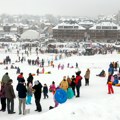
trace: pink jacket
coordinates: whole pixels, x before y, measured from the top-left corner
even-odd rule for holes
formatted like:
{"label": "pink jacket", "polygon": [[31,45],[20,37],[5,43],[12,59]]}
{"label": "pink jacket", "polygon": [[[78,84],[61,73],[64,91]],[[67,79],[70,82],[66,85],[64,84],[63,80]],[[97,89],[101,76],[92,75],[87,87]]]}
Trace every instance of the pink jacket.
{"label": "pink jacket", "polygon": [[52,91],[52,92],[56,90],[56,88],[55,84],[54,84],[50,85],[50,86],[49,90]]}

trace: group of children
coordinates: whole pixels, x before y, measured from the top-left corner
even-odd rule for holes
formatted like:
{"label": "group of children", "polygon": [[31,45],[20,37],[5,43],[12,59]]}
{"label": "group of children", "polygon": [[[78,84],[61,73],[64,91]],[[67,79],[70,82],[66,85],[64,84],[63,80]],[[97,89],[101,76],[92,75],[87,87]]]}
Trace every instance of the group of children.
{"label": "group of children", "polygon": [[[107,81],[108,87],[108,94],[114,94],[114,91],[112,86],[114,85],[117,86],[119,85],[119,80],[120,70],[118,62],[111,62],[108,69],[108,77]],[[114,74],[115,70],[116,72],[118,67],[119,69],[119,70],[117,74]]]}

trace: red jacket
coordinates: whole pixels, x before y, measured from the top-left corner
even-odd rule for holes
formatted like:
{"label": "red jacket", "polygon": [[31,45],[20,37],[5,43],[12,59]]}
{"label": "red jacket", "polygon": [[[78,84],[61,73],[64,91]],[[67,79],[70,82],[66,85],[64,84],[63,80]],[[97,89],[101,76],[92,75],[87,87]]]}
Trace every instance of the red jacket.
{"label": "red jacket", "polygon": [[83,76],[76,76],[75,84],[78,85],[80,82],[81,84],[82,77]]}

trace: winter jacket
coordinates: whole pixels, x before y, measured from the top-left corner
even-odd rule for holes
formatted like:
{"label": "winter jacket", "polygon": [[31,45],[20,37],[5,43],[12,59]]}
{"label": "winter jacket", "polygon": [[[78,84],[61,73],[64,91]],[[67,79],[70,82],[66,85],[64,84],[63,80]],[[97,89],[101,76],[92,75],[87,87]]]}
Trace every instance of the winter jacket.
{"label": "winter jacket", "polygon": [[53,85],[50,85],[49,91],[52,92],[53,92],[57,89],[56,88],[55,84],[51,84]]}
{"label": "winter jacket", "polygon": [[23,75],[20,74],[20,76],[19,74],[17,78],[18,82],[24,82],[25,80],[23,76]]}
{"label": "winter jacket", "polygon": [[28,84],[29,83],[33,83],[33,76],[31,74],[27,79]]}
{"label": "winter jacket", "polygon": [[11,99],[15,98],[15,95],[13,87],[11,84],[12,83],[7,83],[5,86],[5,97]]}
{"label": "winter jacket", "polygon": [[86,71],[85,76],[83,76],[87,79],[91,78],[90,77],[90,71]]}
{"label": "winter jacket", "polygon": [[71,82],[71,79],[69,78],[67,78],[68,85],[70,86]]}
{"label": "winter jacket", "polygon": [[32,88],[36,91],[34,93],[35,99],[40,99],[41,97],[42,88],[42,84],[40,82],[38,85],[34,85]]}
{"label": "winter jacket", "polygon": [[81,76],[76,76],[76,78],[75,82],[76,86],[81,86],[81,82],[82,78]]}
{"label": "winter jacket", "polygon": [[48,93],[48,88],[49,87],[45,86],[43,88],[43,93]]}
{"label": "winter jacket", "polygon": [[11,78],[9,76],[5,74],[2,78],[2,82],[6,84],[9,80]]}
{"label": "winter jacket", "polygon": [[17,92],[18,90],[18,97],[21,98],[26,98],[27,89],[26,88],[24,84],[22,83],[18,83],[17,87],[16,88]]}
{"label": "winter jacket", "polygon": [[67,90],[68,88],[68,83],[66,79],[63,79],[61,83],[60,84],[60,88],[64,89],[62,90]]}
{"label": "winter jacket", "polygon": [[5,86],[2,85],[1,87],[0,94],[0,98],[5,98]]}
{"label": "winter jacket", "polygon": [[28,96],[32,96],[33,93],[32,86],[28,86],[27,89],[27,94]]}
{"label": "winter jacket", "polygon": [[110,74],[114,74],[114,68],[112,67],[111,66],[108,70],[109,75]]}
{"label": "winter jacket", "polygon": [[72,80],[71,84],[69,85],[73,88],[74,88],[76,84],[75,83],[75,78],[70,79]]}

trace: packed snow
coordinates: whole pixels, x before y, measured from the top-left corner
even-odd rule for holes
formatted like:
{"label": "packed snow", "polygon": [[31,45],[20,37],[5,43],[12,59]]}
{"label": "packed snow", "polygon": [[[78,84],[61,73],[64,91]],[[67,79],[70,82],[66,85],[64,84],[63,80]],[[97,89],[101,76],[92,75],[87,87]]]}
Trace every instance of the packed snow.
{"label": "packed snow", "polygon": [[[18,108],[18,100],[16,88],[17,82],[17,78],[18,74],[16,74],[16,69],[10,69],[10,65],[0,65],[0,79],[2,79],[2,76],[7,72],[8,72],[11,79],[13,79],[13,84],[16,96],[15,101],[15,107],[14,107],[16,114],[8,114],[6,110],[6,112],[1,112],[0,110],[0,119],[3,120],[29,120],[33,119],[38,120],[67,120],[65,119],[72,120],[120,120],[120,103],[119,105],[120,97],[120,87],[113,86],[114,92],[114,94],[106,94],[108,93],[107,86],[106,82],[107,84],[108,69],[110,62],[117,61],[119,62],[120,55],[115,52],[112,54],[103,55],[85,56],[78,56],[74,55],[70,57],[63,57],[62,59],[54,61],[54,63],[55,67],[49,66],[45,65],[45,72],[51,71],[51,74],[41,74],[38,76],[34,76],[34,81],[39,80],[42,84],[46,83],[49,88],[51,84],[53,80],[57,86],[62,81],[63,77],[63,76],[67,76],[72,77],[70,76],[75,75],[75,72],[79,70],[75,68],[76,61],[77,63],[78,61],[79,69],[82,73],[81,74],[83,78],[82,81],[82,85],[80,89],[80,96],[79,98],[73,97],[72,99],[68,99],[65,103],[61,104],[60,104],[55,108],[51,110],[49,110],[49,106],[54,106],[53,94],[49,92],[49,98],[45,99],[43,99],[43,95],[42,94],[41,100],[42,112],[38,112],[34,111],[36,108],[34,100],[34,95],[32,98],[32,104],[30,105],[26,105],[26,109],[30,109],[30,113],[25,115],[19,115]],[[19,59],[18,58],[17,54],[7,52],[9,53],[1,53],[0,56],[0,62],[8,55],[9,55],[12,61],[13,65],[18,67],[19,66],[24,75],[25,81],[27,78],[29,73],[35,73],[36,75],[36,70],[39,68],[41,72],[42,68],[36,66],[38,65],[32,66],[28,65],[27,61],[23,63],[17,62],[16,64],[15,60]],[[90,77],[90,84],[89,86],[85,86],[85,82],[84,78],[85,72],[87,68],[89,68],[91,72]],[[48,59],[54,59],[55,54],[38,54],[39,58],[41,59],[43,58],[47,60]],[[104,69],[106,73],[106,77],[99,77],[95,75],[98,74]],[[62,70],[58,70],[58,67],[57,67],[59,63],[64,64],[65,68]],[[36,59],[36,54],[33,54],[28,57],[25,56],[27,60],[29,58]],[[67,68],[67,67],[68,62],[72,66],[74,66],[74,68]],[[8,70],[3,69],[7,66],[8,66]]]}

